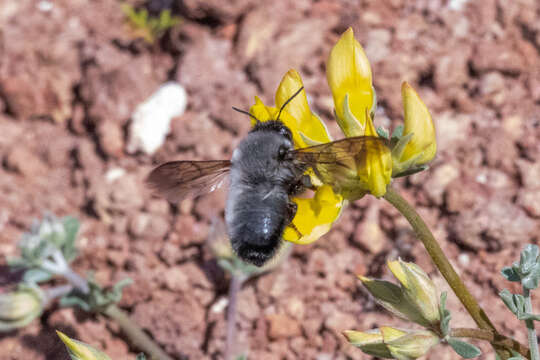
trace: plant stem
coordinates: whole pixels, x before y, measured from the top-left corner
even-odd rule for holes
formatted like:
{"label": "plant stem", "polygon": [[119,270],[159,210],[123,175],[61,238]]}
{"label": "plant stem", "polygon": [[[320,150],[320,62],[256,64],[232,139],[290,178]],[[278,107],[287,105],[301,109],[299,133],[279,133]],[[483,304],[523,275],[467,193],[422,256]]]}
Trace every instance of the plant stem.
{"label": "plant stem", "polygon": [[75,272],[70,268],[68,267],[61,275],[65,277],[72,286],[83,293],[84,294],[88,294],[90,290],[88,284],[87,280],[79,275],[79,274]]}
{"label": "plant stem", "polygon": [[145,353],[151,360],[173,360],[133,321],[129,318],[128,314],[115,305],[109,305],[103,312],[103,314],[114,320],[120,327],[129,340],[131,345]]}
{"label": "plant stem", "polygon": [[[528,341],[530,349],[531,360],[540,360],[540,357],[538,347],[538,341],[534,324],[534,320],[528,318],[525,322],[527,329]],[[530,290],[523,285],[523,294],[525,301],[524,306],[525,304],[525,311],[528,313],[532,313],[532,305],[530,293]]]}
{"label": "plant stem", "polygon": [[493,331],[480,329],[466,328],[455,328],[450,331],[450,337],[469,338],[483,340],[485,340],[491,343],[515,350],[525,357],[531,359],[530,355],[529,350],[526,346],[511,338],[498,334]]}
{"label": "plant stem", "polygon": [[246,276],[242,274],[235,274],[233,273],[230,284],[228,297],[227,318],[226,346],[224,360],[231,360],[235,355],[236,333],[236,322],[237,304],[238,294],[244,281],[246,280]]}
{"label": "plant stem", "polygon": [[45,295],[44,304],[43,303],[43,308],[47,307],[49,304],[57,298],[61,297],[69,293],[74,289],[73,285],[69,284],[64,284],[66,285],[61,285],[54,287],[49,288],[44,291]]}
{"label": "plant stem", "polygon": [[[391,204],[406,218],[425,247],[432,260],[449,285],[478,326],[482,329],[492,331],[498,335],[498,332],[476,300],[468,290],[463,282],[456,272],[426,224],[413,207],[396,191],[389,185],[384,198]],[[495,350],[503,359],[507,359],[510,355],[506,351],[502,351],[501,348],[494,345]]]}

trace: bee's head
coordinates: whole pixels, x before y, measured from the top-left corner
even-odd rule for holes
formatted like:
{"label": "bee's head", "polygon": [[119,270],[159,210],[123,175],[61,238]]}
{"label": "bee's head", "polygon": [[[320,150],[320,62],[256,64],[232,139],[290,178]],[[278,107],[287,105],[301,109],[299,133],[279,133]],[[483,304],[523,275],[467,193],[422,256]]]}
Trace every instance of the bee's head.
{"label": "bee's head", "polygon": [[258,122],[250,132],[264,131],[275,132],[283,136],[288,140],[292,142],[292,133],[289,128],[284,125],[281,121],[277,120],[269,120],[271,121]]}
{"label": "bee's head", "polygon": [[282,112],[287,105],[305,88],[302,86],[290,97],[285,102],[281,107],[275,120],[271,120],[262,122],[250,112],[233,107],[233,111],[234,110],[247,115],[254,119],[256,122],[255,126],[251,132],[262,131],[274,131],[278,133],[283,136],[292,143],[292,134],[289,128],[288,128],[280,121],[280,117]]}

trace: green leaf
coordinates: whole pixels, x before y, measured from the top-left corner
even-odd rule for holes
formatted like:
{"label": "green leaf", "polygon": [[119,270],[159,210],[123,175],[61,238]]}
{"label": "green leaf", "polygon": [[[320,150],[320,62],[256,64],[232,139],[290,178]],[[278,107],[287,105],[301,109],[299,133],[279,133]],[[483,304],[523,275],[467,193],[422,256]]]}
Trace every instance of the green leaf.
{"label": "green leaf", "polygon": [[519,320],[531,320],[540,321],[540,315],[537,315],[529,313],[524,312],[519,314],[517,316]]}
{"label": "green leaf", "polygon": [[235,360],[246,360],[248,359],[246,355],[242,354],[242,355],[237,356]]}
{"label": "green leaf", "polygon": [[77,306],[81,308],[83,310],[87,312],[89,312],[91,309],[90,305],[85,301],[78,296],[69,294],[62,297],[59,302],[60,306],[65,307],[73,307]]}
{"label": "green leaf", "polygon": [[344,134],[348,137],[354,136],[358,136],[359,134],[363,134],[365,130],[365,125],[362,125],[359,121],[353,114],[350,108],[349,103],[349,94],[346,94],[344,99],[342,108],[343,112],[343,118],[335,117],[337,121],[339,126]]}
{"label": "green leaf", "polygon": [[535,289],[538,287],[540,278],[540,264],[538,263],[534,263],[534,265],[528,268],[529,271],[521,280],[522,285],[526,288],[530,290]]}
{"label": "green leaf", "polygon": [[32,266],[23,258],[8,257],[6,260],[7,264],[10,268],[13,268],[10,270],[16,270],[22,268],[26,268],[30,266]]}
{"label": "green leaf", "polygon": [[522,274],[528,274],[531,270],[533,266],[537,263],[537,259],[539,255],[539,249],[537,245],[529,244],[528,243],[522,251],[520,255],[520,270]]}
{"label": "green leaf", "polygon": [[36,283],[36,284],[49,281],[52,277],[52,275],[50,272],[37,268],[33,268],[26,271],[23,276],[23,280],[26,282],[31,283]]}
{"label": "green leaf", "polygon": [[395,175],[392,175],[393,178],[397,178],[406,176],[414,174],[429,169],[429,166],[424,164],[425,165],[416,166],[408,169]]}
{"label": "green leaf", "polygon": [[400,139],[403,135],[404,126],[401,124],[394,129],[392,133],[391,138],[394,142],[394,140],[396,141]]}
{"label": "green leaf", "polygon": [[384,128],[381,126],[380,126],[376,128],[376,131],[379,136],[386,139],[389,139],[389,134],[388,130]]}
{"label": "green leaf", "polygon": [[80,222],[76,218],[72,217],[66,217],[62,219],[65,233],[65,238],[64,243],[61,250],[65,258],[68,263],[75,259],[77,255],[76,242],[77,234],[79,230],[80,226]]}
{"label": "green leaf", "polygon": [[165,29],[170,26],[171,20],[171,11],[168,9],[161,11],[159,19],[160,27]]}
{"label": "green leaf", "polygon": [[466,359],[474,358],[482,354],[481,353],[480,349],[473,345],[455,338],[449,338],[447,341],[448,343],[453,349],[457,354]]}
{"label": "green leaf", "polygon": [[501,271],[502,276],[509,281],[514,282],[519,282],[521,279],[519,274],[513,267],[507,266],[508,267],[504,267]]}
{"label": "green leaf", "polygon": [[410,133],[400,138],[399,139],[396,144],[392,149],[392,158],[395,159],[400,159],[402,155],[406,145],[409,143],[412,138],[414,134],[415,133]]}
{"label": "green leaf", "polygon": [[518,308],[516,303],[514,300],[514,294],[510,293],[510,291],[506,289],[503,289],[499,294],[500,297],[504,303],[513,314],[517,315],[518,313]]}
{"label": "green leaf", "polygon": [[146,360],[146,357],[144,353],[139,353],[136,357],[136,359],[134,360]]}
{"label": "green leaf", "polygon": [[439,305],[440,323],[440,327],[441,331],[444,336],[448,335],[450,328],[449,324],[451,319],[451,315],[450,313],[446,308],[447,293],[444,291],[441,295]]}

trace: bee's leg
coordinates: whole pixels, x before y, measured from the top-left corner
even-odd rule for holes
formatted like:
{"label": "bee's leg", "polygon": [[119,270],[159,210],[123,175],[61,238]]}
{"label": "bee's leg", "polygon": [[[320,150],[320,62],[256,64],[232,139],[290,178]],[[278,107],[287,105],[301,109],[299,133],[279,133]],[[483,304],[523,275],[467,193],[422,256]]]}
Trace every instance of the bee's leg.
{"label": "bee's leg", "polygon": [[294,230],[300,238],[304,236],[303,235],[296,227],[292,222],[293,219],[297,211],[297,204],[291,201],[288,203],[287,214],[288,219],[289,223],[288,226]]}
{"label": "bee's leg", "polygon": [[315,190],[315,188],[312,183],[311,180],[310,176],[305,174],[301,177],[300,181],[303,187],[307,189]]}
{"label": "bee's leg", "polygon": [[287,220],[291,223],[297,211],[297,204],[292,201],[289,201],[287,205]]}
{"label": "bee's leg", "polygon": [[303,234],[297,229],[295,225],[291,222],[288,226],[294,230],[300,239],[301,238],[303,237]]}
{"label": "bee's leg", "polygon": [[289,195],[294,195],[292,196],[299,194],[303,192],[307,189],[309,189],[313,190],[314,188],[311,182],[309,175],[302,175],[291,187],[289,191]]}

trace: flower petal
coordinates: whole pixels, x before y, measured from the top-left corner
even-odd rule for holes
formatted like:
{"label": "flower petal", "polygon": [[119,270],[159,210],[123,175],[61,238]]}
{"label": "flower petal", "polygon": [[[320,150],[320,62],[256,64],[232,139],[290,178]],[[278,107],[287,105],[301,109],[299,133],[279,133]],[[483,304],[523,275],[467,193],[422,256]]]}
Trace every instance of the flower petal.
{"label": "flower petal", "polygon": [[[267,107],[258,96],[255,96],[255,104],[251,107],[249,112],[257,119],[262,122],[272,120],[276,111],[275,108]],[[253,127],[256,123],[256,120],[250,117],[251,123]]]}
{"label": "flower petal", "polygon": [[[392,171],[392,159],[390,149],[382,144],[379,146],[369,149],[366,155],[366,164],[358,178],[363,179],[367,184],[367,188],[371,194],[377,197],[383,196],[386,192],[386,188],[391,179]],[[367,122],[366,125],[365,136],[371,136],[378,137],[377,133],[370,116],[367,113],[367,109],[365,109]]]}
{"label": "flower petal", "polygon": [[339,195],[334,193],[330,185],[323,185],[317,189],[313,198],[294,198],[293,200],[297,205],[297,211],[292,223],[293,226],[289,226],[284,230],[283,239],[297,244],[308,244],[315,241],[330,230],[332,224],[338,217],[341,211],[343,204],[343,198]]}
{"label": "flower petal", "polygon": [[[325,125],[316,115],[311,112],[307,99],[306,92],[302,91],[293,99],[287,104],[283,111],[289,113],[297,122],[296,127],[305,135],[311,139],[322,143],[331,141]],[[284,75],[275,95],[276,108],[280,109],[303,85],[302,79],[296,70],[291,69]]]}
{"label": "flower petal", "polygon": [[327,63],[327,80],[333,95],[336,112],[338,118],[343,118],[343,103],[347,93],[349,97],[349,106],[352,113],[359,121],[362,125],[366,123],[365,112],[366,107],[371,112],[374,105],[374,91],[372,85],[372,76],[370,64],[359,42],[354,37],[353,28],[349,28],[341,37],[332,50]]}
{"label": "flower petal", "polygon": [[422,165],[432,160],[436,153],[436,136],[434,124],[430,114],[426,106],[422,101],[415,90],[405,81],[402,85],[402,95],[404,110],[404,130],[403,135],[414,134],[406,146],[399,160],[404,162],[414,157],[418,156],[414,165]]}

